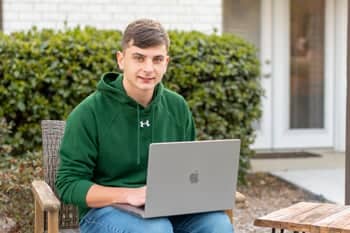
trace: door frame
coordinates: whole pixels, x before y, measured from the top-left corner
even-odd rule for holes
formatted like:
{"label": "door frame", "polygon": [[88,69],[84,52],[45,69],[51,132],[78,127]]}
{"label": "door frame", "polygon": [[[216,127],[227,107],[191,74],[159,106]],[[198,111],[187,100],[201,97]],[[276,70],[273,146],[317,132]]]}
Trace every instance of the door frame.
{"label": "door frame", "polygon": [[252,148],[264,149],[268,149],[272,148],[272,136],[271,125],[273,121],[272,108],[272,74],[272,24],[273,20],[272,7],[272,0],[261,0],[261,20],[260,26],[261,30],[260,39],[260,50],[261,72],[261,84],[264,89],[264,95],[262,98],[262,116],[259,122],[259,128],[256,132],[256,138]]}
{"label": "door frame", "polygon": [[[261,15],[261,55],[262,85],[265,90],[265,95],[262,100],[263,115],[260,121],[260,129],[256,131],[257,137],[255,142],[252,147],[256,149],[287,149],[333,147],[334,145],[335,106],[334,102],[335,80],[335,46],[336,26],[335,22],[336,12],[335,10],[336,0],[325,0],[325,57],[324,66],[325,84],[324,95],[325,93],[324,106],[324,129],[289,129],[289,103],[290,89],[289,85],[290,63],[290,53],[289,49],[290,37],[290,0],[262,0]],[[265,63],[266,60],[272,60],[270,64]]]}

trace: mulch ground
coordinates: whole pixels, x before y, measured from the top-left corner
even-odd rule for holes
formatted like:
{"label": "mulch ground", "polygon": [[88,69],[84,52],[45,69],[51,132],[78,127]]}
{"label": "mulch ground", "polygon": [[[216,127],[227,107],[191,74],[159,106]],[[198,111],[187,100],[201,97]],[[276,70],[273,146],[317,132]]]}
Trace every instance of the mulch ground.
{"label": "mulch ground", "polygon": [[236,188],[247,197],[247,205],[244,207],[237,206],[234,212],[235,233],[270,233],[272,229],[256,227],[253,224],[255,218],[265,215],[271,212],[288,206],[301,201],[320,202],[328,202],[321,197],[308,192],[267,173],[256,173],[252,174],[249,174],[247,178],[247,185],[240,185]]}

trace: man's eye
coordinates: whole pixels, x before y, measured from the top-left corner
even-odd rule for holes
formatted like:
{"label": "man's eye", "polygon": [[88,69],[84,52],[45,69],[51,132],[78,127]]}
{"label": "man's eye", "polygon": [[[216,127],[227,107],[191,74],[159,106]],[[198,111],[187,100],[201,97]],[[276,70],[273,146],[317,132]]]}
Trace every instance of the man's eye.
{"label": "man's eye", "polygon": [[161,63],[164,59],[161,57],[156,57],[155,59],[154,57],[154,62],[157,63]]}
{"label": "man's eye", "polygon": [[138,62],[143,62],[144,60],[145,59],[141,56],[135,56],[134,59]]}

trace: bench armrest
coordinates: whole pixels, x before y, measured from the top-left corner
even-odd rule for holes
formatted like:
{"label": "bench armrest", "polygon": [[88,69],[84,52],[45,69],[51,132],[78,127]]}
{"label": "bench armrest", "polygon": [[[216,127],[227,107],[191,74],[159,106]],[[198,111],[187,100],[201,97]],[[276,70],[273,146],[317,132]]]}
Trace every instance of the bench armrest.
{"label": "bench armrest", "polygon": [[46,182],[37,180],[32,182],[32,190],[35,202],[35,216],[34,233],[40,233],[44,232],[44,211],[48,212],[47,217],[48,222],[47,231],[49,233],[59,233],[58,225],[59,219],[59,214],[58,214],[60,206],[60,201],[59,201],[50,187]]}
{"label": "bench armrest", "polygon": [[60,201],[59,201],[50,187],[45,181],[37,180],[32,182],[32,191],[35,199],[39,204],[43,212],[44,211],[55,211],[59,210],[60,206]]}

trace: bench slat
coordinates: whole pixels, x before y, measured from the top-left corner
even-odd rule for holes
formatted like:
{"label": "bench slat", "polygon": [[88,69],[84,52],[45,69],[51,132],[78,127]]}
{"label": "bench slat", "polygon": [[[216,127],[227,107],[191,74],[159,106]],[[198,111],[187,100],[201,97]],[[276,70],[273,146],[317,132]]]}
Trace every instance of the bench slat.
{"label": "bench slat", "polygon": [[320,205],[319,203],[315,203],[299,202],[299,203],[283,209],[275,211],[265,216],[259,218],[254,221],[254,225],[264,227],[278,228],[281,229],[285,227],[289,220],[298,215],[300,215],[313,209],[318,207]]}
{"label": "bench slat", "polygon": [[285,229],[288,229],[300,231],[309,232],[311,231],[311,227],[317,222],[344,209],[346,207],[330,204],[321,204],[315,208],[308,211],[299,215],[297,215],[290,219],[284,221],[288,222],[285,224]]}
{"label": "bench slat", "polygon": [[342,210],[335,213],[319,221],[314,223],[315,226],[318,226],[319,229],[323,229],[323,231],[330,230],[342,232],[340,231],[345,230],[350,230],[350,225],[349,227],[350,221],[350,207],[348,207],[344,206]]}
{"label": "bench slat", "polygon": [[326,203],[313,203],[301,202],[291,206],[271,213],[255,220],[254,225],[279,229],[285,229],[293,231],[317,233],[350,233],[350,206],[346,206]]}

